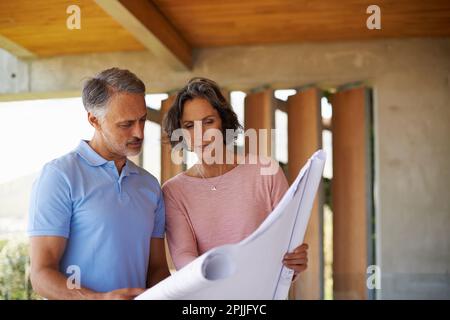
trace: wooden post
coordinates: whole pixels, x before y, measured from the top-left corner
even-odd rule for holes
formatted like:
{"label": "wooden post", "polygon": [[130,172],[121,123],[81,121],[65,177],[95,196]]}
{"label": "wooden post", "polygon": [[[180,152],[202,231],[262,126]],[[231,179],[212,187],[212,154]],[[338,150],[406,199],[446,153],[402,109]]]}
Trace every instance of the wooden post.
{"label": "wooden post", "polygon": [[[167,140],[167,136],[163,130],[161,125],[161,139],[162,143],[161,148],[161,185],[163,183],[177,174],[183,171],[183,165],[174,164],[171,159],[171,146]],[[162,119],[171,106],[176,96],[171,95],[167,99],[162,101],[161,106],[161,113]],[[175,267],[173,263],[167,243],[167,239],[165,239],[165,243],[166,257],[170,271],[173,272],[175,271]]]}
{"label": "wooden post", "polygon": [[[294,181],[299,171],[304,165],[311,155],[322,146],[322,132],[320,102],[320,91],[316,88],[309,88],[289,97],[287,101],[288,115],[288,178],[290,184]],[[300,274],[299,279],[294,283],[291,293],[291,297],[295,299],[319,299],[323,298],[323,279],[322,218],[322,212],[321,189],[319,189],[318,195],[315,199],[307,231],[303,242],[309,244],[308,257],[308,266],[307,270]]]}
{"label": "wooden post", "polygon": [[333,135],[333,171],[332,188],[333,210],[333,282],[335,299],[368,299],[368,291],[366,284],[367,275],[366,270],[371,258],[371,229],[370,225],[372,208],[371,158],[370,153],[371,148],[370,131],[370,116],[368,100],[369,89],[362,87],[358,87],[339,92],[333,95],[331,101],[333,109],[332,129]]}
{"label": "wooden post", "polygon": [[[271,131],[274,127],[274,103],[273,90],[270,89],[248,94],[245,99],[245,130],[252,129],[257,129],[257,139],[258,145],[256,149],[257,153],[267,156],[273,156],[273,152],[271,144]],[[249,140],[246,138],[246,152],[251,152],[255,151],[250,149],[248,145]],[[262,136],[259,131],[261,129],[265,129],[268,131]]]}
{"label": "wooden post", "polygon": [[[171,157],[171,147],[169,143],[166,143],[167,137],[165,133],[161,127],[162,132],[161,133],[161,139],[162,143],[161,150],[161,185],[163,183],[177,174],[183,171],[183,167],[182,164],[176,164],[172,162]],[[167,99],[162,101],[161,106],[161,113],[163,117],[167,112],[171,106],[176,96],[170,96]]]}

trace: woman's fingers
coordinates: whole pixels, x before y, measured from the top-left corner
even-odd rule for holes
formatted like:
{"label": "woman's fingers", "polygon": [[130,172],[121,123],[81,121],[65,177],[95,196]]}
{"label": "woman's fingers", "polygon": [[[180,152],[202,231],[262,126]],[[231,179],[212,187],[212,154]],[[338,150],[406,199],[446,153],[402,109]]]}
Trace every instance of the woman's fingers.
{"label": "woman's fingers", "polygon": [[297,274],[306,270],[307,268],[307,264],[308,260],[307,255],[308,245],[306,244],[302,244],[296,248],[290,253],[286,253],[283,259],[283,264],[287,267],[295,271]]}
{"label": "woman's fingers", "polygon": [[307,264],[302,264],[298,265],[286,265],[286,267],[293,270],[298,273],[305,271],[307,268]]}
{"label": "woman's fingers", "polygon": [[309,247],[308,244],[304,243],[293,250],[295,251],[293,252],[300,251],[304,251],[308,250]]}
{"label": "woman's fingers", "polygon": [[300,253],[289,253],[284,256],[284,260],[302,259],[307,258],[307,252],[302,252]]}
{"label": "woman's fingers", "polygon": [[300,265],[307,264],[308,260],[307,258],[303,258],[305,259],[301,259],[285,260],[284,263],[285,265],[290,266]]}

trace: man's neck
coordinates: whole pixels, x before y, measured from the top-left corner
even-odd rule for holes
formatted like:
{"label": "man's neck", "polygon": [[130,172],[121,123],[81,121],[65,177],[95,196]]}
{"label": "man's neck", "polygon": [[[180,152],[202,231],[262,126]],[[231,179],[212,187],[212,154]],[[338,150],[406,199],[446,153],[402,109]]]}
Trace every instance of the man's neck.
{"label": "man's neck", "polygon": [[94,136],[88,143],[90,147],[102,157],[107,160],[109,161],[113,160],[120,176],[121,171],[124,166],[126,162],[127,158],[122,156],[119,156],[111,152],[102,141],[100,141],[99,137],[95,135]]}

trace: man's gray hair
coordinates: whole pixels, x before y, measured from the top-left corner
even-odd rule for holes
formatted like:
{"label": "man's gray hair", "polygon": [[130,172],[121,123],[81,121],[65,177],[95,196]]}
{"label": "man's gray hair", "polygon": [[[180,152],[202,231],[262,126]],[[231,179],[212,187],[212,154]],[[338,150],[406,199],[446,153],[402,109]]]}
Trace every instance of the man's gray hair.
{"label": "man's gray hair", "polygon": [[145,95],[145,85],[136,75],[128,70],[116,68],[112,68],[102,71],[92,78],[89,79],[84,83],[82,91],[82,100],[86,111],[91,112],[98,118],[103,119],[107,110],[106,106],[110,98],[117,92],[125,92]]}

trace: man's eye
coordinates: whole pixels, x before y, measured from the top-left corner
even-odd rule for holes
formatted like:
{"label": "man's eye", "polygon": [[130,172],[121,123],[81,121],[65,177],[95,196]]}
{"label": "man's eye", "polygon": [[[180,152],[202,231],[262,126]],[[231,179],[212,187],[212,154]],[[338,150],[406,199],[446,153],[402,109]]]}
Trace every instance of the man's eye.
{"label": "man's eye", "polygon": [[127,128],[131,127],[131,124],[123,124],[119,126],[123,128]]}
{"label": "man's eye", "polygon": [[185,125],[185,128],[188,129],[192,128],[192,125]]}

